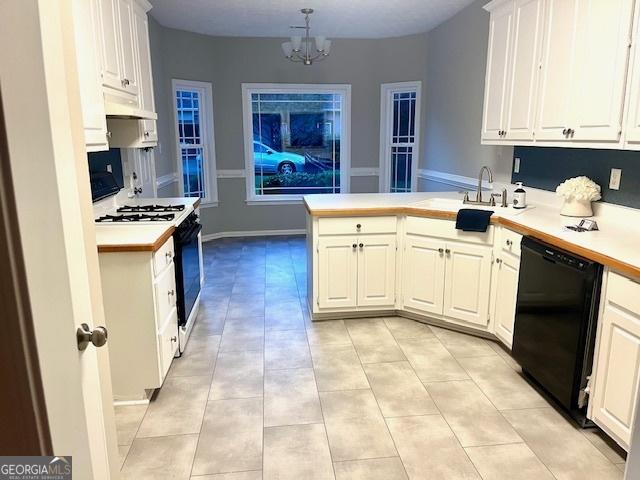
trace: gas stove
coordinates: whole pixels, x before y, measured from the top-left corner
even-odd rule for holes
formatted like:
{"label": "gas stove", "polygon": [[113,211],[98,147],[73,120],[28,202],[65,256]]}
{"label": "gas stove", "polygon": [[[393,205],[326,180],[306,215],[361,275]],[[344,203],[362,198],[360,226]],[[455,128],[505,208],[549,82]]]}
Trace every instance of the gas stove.
{"label": "gas stove", "polygon": [[172,213],[160,214],[142,214],[138,213],[136,214],[105,215],[95,219],[96,222],[101,223],[118,223],[125,222],[123,223],[134,222],[160,222],[173,221],[176,215]]}
{"label": "gas stove", "polygon": [[150,204],[148,205],[125,205],[117,208],[117,212],[143,212],[147,213],[152,212],[180,212],[185,209],[185,205],[156,205]]}
{"label": "gas stove", "polygon": [[95,218],[95,222],[101,224],[126,223],[134,223],[138,224],[152,222],[172,222],[185,213],[185,205],[179,204],[158,205],[154,204],[146,204],[134,205],[125,205],[118,207],[114,210],[103,212]]}

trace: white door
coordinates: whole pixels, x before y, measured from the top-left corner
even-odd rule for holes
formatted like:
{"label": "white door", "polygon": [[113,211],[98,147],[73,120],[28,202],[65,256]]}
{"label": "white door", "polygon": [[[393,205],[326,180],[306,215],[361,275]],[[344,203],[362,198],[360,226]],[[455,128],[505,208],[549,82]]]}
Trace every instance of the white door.
{"label": "white door", "polygon": [[331,236],[320,238],[318,249],[318,307],[323,308],[347,308],[356,306],[357,286],[357,266],[358,249],[357,236]]}
{"label": "white door", "polygon": [[542,43],[544,6],[544,0],[515,0],[515,6],[513,36],[513,48],[511,56],[508,95],[507,99],[505,128],[506,132],[503,138],[510,140],[533,140],[539,75],[539,66]]}
{"label": "white door", "polygon": [[572,90],[575,86],[572,76],[575,57],[576,26],[578,9],[578,0],[556,0],[547,2],[542,65],[541,69],[540,86],[538,105],[538,118],[536,130],[536,140],[556,141],[567,141],[566,130],[570,128],[569,122],[570,118],[569,112],[571,95]]}
{"label": "white door", "polygon": [[595,385],[593,395],[591,399],[592,419],[628,450],[630,441],[640,377],[640,313],[640,296],[640,285],[624,277],[609,273],[605,297],[605,304],[601,314],[597,355],[595,361]]}
{"label": "white door", "polygon": [[453,318],[485,327],[488,323],[490,282],[491,278],[491,247],[449,242],[446,246],[445,292],[444,301],[444,315]]}
{"label": "white door", "polygon": [[640,148],[640,49],[636,42],[640,37],[640,9],[636,9],[636,17],[634,37],[635,44],[632,49],[633,55],[629,67],[632,72],[631,82],[627,89],[629,99],[627,116],[625,128],[625,139],[628,144],[625,148],[636,149]]}
{"label": "white door", "polygon": [[508,96],[509,76],[509,64],[511,53],[514,7],[513,2],[507,2],[491,12],[490,19],[486,74],[482,136],[482,140],[503,140],[503,132],[506,127],[505,114],[505,107]]}
{"label": "white door", "polygon": [[133,28],[133,9],[132,0],[116,0],[118,4],[119,24],[119,36],[120,68],[122,76],[122,85],[126,91],[137,96],[138,90],[138,76],[136,62],[135,46]]}
{"label": "white door", "polygon": [[358,284],[357,288],[358,306],[368,306],[393,307],[395,302],[396,254],[396,235],[368,235],[358,237]]}
{"label": "white door", "polygon": [[[133,20],[137,57],[139,85],[138,102],[140,108],[144,110],[155,112],[154,96],[150,50],[148,28],[148,20],[147,13],[136,3],[133,8]],[[158,138],[156,124],[156,120],[142,120],[141,125],[142,129],[141,136],[143,143],[156,143]]]}
{"label": "white door", "polygon": [[85,0],[74,0],[73,4],[74,30],[76,45],[76,55],[83,121],[87,151],[97,151],[109,149],[106,133],[107,129],[102,87],[96,49],[97,41],[96,37],[98,12],[94,10],[97,5],[93,1],[89,2]]}
{"label": "white door", "polygon": [[406,235],[405,242],[403,276],[402,285],[404,306],[413,309],[429,314],[441,315],[443,311],[445,270],[445,259],[444,255],[445,241]]}
{"label": "white door", "polygon": [[578,12],[575,71],[572,82],[572,99],[570,128],[576,132],[571,135],[572,140],[618,142],[621,135],[621,127],[629,53],[631,25],[634,0],[580,0]]}
{"label": "white door", "polygon": [[118,0],[94,0],[97,5],[99,22],[97,31],[100,54],[102,81],[103,85],[119,90],[123,88],[122,83],[122,76],[120,66],[119,39],[118,35],[119,25]]}
{"label": "white door", "polygon": [[515,319],[519,274],[519,270],[520,258],[507,254],[503,254],[500,258],[496,259],[496,265],[497,271],[496,280],[496,298],[494,318],[495,332],[505,345],[511,348],[513,337],[513,331]]}

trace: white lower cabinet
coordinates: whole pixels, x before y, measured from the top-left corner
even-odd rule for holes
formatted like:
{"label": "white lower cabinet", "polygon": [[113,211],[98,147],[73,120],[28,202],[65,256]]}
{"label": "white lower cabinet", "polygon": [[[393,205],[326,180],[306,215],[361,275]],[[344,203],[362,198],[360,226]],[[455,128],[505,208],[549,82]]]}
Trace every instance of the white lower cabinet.
{"label": "white lower cabinet", "polygon": [[447,242],[445,251],[446,259],[445,278],[444,315],[477,325],[486,326],[489,321],[489,306],[491,279],[491,247],[486,246]]}
{"label": "white lower cabinet", "polygon": [[161,387],[178,347],[178,331],[173,239],[169,238],[156,252],[100,252],[99,257],[104,307],[109,337],[109,354],[114,399],[119,401],[142,400],[148,398],[148,391]]}
{"label": "white lower cabinet", "polygon": [[318,248],[318,298],[317,303],[320,308],[348,308],[356,306],[357,286],[357,236],[331,236],[320,238]]}
{"label": "white lower cabinet", "polygon": [[602,298],[601,312],[596,355],[594,359],[594,377],[592,381],[592,395],[590,400],[589,409],[592,420],[610,435],[625,449],[629,449],[640,376],[640,284],[614,272],[609,272]]}
{"label": "white lower cabinet", "polygon": [[403,274],[403,303],[405,307],[429,314],[441,315],[443,311],[445,262],[443,241],[426,237],[407,235],[405,239]]}
{"label": "white lower cabinet", "polygon": [[495,333],[505,345],[511,348],[513,340],[513,333],[515,321],[517,293],[518,289],[520,258],[510,254],[504,254],[496,260],[496,280],[495,289],[496,298],[494,314],[494,323]]}
{"label": "white lower cabinet", "polygon": [[377,235],[345,236],[338,235],[321,237],[318,244],[318,306],[323,309],[338,308],[373,307],[393,308],[395,301],[396,235]]}
{"label": "white lower cabinet", "polygon": [[370,235],[358,237],[358,268],[357,297],[359,306],[375,306],[387,307],[395,305],[396,250],[396,235]]}

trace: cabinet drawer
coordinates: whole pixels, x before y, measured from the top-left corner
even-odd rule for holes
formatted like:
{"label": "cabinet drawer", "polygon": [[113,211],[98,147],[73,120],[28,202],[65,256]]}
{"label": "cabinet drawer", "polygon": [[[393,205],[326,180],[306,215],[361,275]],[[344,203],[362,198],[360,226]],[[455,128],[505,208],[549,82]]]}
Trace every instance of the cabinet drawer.
{"label": "cabinet drawer", "polygon": [[158,333],[158,349],[160,364],[161,378],[164,379],[169,369],[174,357],[178,344],[178,328],[177,324],[178,320],[177,315],[177,311],[175,308],[169,312],[169,314]]}
{"label": "cabinet drawer", "polygon": [[383,216],[379,217],[352,217],[330,218],[320,218],[318,221],[318,231],[320,235],[353,234],[384,233],[396,233],[397,218],[394,216]]}
{"label": "cabinet drawer", "polygon": [[173,238],[169,238],[154,254],[153,256],[154,272],[156,276],[164,270],[167,266],[173,262],[174,252],[174,247]]}
{"label": "cabinet drawer", "polygon": [[486,232],[464,232],[455,228],[455,221],[429,218],[415,217],[408,216],[406,220],[406,233],[411,234],[448,239],[460,241],[468,243],[483,244],[489,245],[493,243],[494,230],[494,226],[489,226]]}
{"label": "cabinet drawer", "polygon": [[155,302],[156,316],[159,327],[161,322],[164,321],[167,317],[172,309],[176,306],[176,293],[175,272],[175,268],[172,263],[156,280],[155,285]]}
{"label": "cabinet drawer", "polygon": [[610,270],[607,280],[607,289],[606,293],[607,301],[611,302],[639,315],[640,315],[640,284],[626,277],[611,271]]}
{"label": "cabinet drawer", "polygon": [[503,228],[500,235],[501,239],[501,247],[504,252],[510,253],[519,257],[521,254],[521,245],[522,235],[507,229]]}

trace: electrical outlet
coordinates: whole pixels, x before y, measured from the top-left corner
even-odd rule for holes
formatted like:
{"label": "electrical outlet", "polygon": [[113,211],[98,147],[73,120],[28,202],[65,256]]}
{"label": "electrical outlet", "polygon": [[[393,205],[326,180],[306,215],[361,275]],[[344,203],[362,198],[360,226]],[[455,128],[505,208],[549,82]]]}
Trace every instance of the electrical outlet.
{"label": "electrical outlet", "polygon": [[622,170],[616,168],[612,168],[611,170],[609,188],[612,190],[619,190],[620,186]]}
{"label": "electrical outlet", "polygon": [[112,173],[112,166],[111,164],[107,164],[106,168],[107,172]]}
{"label": "electrical outlet", "polygon": [[515,157],[514,159],[514,163],[513,172],[515,173],[519,173],[520,171],[520,159],[519,157]]}

